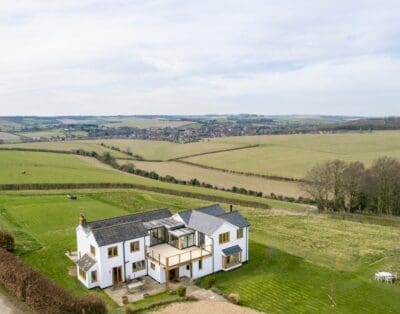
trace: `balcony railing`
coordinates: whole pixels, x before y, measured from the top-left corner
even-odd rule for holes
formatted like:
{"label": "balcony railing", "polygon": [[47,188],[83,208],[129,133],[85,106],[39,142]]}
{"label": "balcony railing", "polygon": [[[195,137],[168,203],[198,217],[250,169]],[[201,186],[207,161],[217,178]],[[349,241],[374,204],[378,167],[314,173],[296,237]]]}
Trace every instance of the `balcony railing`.
{"label": "balcony railing", "polygon": [[207,257],[212,255],[212,245],[203,245],[200,247],[195,247],[189,250],[185,250],[184,252],[167,256],[160,254],[157,249],[147,248],[147,256],[151,258],[154,261],[168,268],[168,267],[180,265],[189,263],[194,260],[202,259],[203,257]]}

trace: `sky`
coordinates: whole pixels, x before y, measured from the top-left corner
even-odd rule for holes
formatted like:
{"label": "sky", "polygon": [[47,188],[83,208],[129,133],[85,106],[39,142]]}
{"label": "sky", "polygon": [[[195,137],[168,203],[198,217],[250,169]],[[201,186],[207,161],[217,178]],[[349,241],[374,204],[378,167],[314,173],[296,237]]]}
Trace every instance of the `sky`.
{"label": "sky", "polygon": [[301,0],[226,0],[139,0],[0,0],[0,115],[37,115],[200,114],[234,113],[279,114],[316,114],[377,116],[400,115],[400,1],[396,0]]}

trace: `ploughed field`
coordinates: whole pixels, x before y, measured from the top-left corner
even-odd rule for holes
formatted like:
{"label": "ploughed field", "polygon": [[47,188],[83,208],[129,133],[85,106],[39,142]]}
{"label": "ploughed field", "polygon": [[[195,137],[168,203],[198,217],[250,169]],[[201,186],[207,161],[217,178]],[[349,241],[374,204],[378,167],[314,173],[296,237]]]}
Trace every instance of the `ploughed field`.
{"label": "ploughed field", "polygon": [[[215,274],[217,287],[225,292],[239,292],[243,305],[271,313],[334,312],[347,313],[384,313],[395,312],[400,306],[400,285],[387,285],[373,281],[373,273],[380,268],[399,272],[399,221],[393,219],[393,226],[382,226],[379,222],[372,224],[335,219],[327,216],[308,213],[304,207],[286,204],[281,208],[278,202],[273,210],[237,207],[249,220],[251,225],[250,262],[237,270]],[[24,260],[71,291],[79,294],[88,292],[67,271],[73,265],[64,254],[68,248],[75,249],[75,228],[78,222],[79,213],[84,212],[89,220],[93,220],[163,207],[167,207],[174,211],[202,206],[210,203],[200,200],[134,190],[88,190],[73,192],[78,200],[70,200],[65,196],[72,191],[0,192],[0,224],[13,232],[17,239],[17,253]],[[227,209],[229,204],[222,204]]]}

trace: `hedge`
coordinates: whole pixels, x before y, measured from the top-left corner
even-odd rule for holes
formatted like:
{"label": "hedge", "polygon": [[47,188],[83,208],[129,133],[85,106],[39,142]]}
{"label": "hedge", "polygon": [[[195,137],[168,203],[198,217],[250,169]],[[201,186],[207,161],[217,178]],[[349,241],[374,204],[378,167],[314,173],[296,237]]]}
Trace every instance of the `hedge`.
{"label": "hedge", "polygon": [[54,314],[69,313],[74,314],[83,313],[100,314],[107,313],[107,308],[103,299],[97,296],[90,295],[82,298],[74,296],[47,278],[37,271],[28,266],[15,256],[3,249],[0,249],[0,283],[17,298],[25,303],[34,310],[40,313],[50,313]]}
{"label": "hedge", "polygon": [[0,248],[4,249],[10,252],[14,251],[15,246],[15,242],[14,238],[12,234],[6,231],[2,230],[0,230]]}

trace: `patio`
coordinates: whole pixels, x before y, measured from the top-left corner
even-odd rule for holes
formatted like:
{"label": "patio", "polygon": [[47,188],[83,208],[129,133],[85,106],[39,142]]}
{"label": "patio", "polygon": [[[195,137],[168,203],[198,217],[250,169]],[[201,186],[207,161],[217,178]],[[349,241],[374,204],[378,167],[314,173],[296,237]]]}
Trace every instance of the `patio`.
{"label": "patio", "polygon": [[104,292],[119,305],[122,306],[123,304],[123,297],[126,296],[129,303],[138,301],[144,299],[145,294],[150,295],[157,294],[165,291],[165,285],[160,284],[148,276],[144,276],[141,280],[136,280],[136,282],[142,281],[143,285],[135,285],[138,287],[135,289],[131,289],[128,287],[132,283],[123,283],[117,286],[114,286],[104,289]]}

